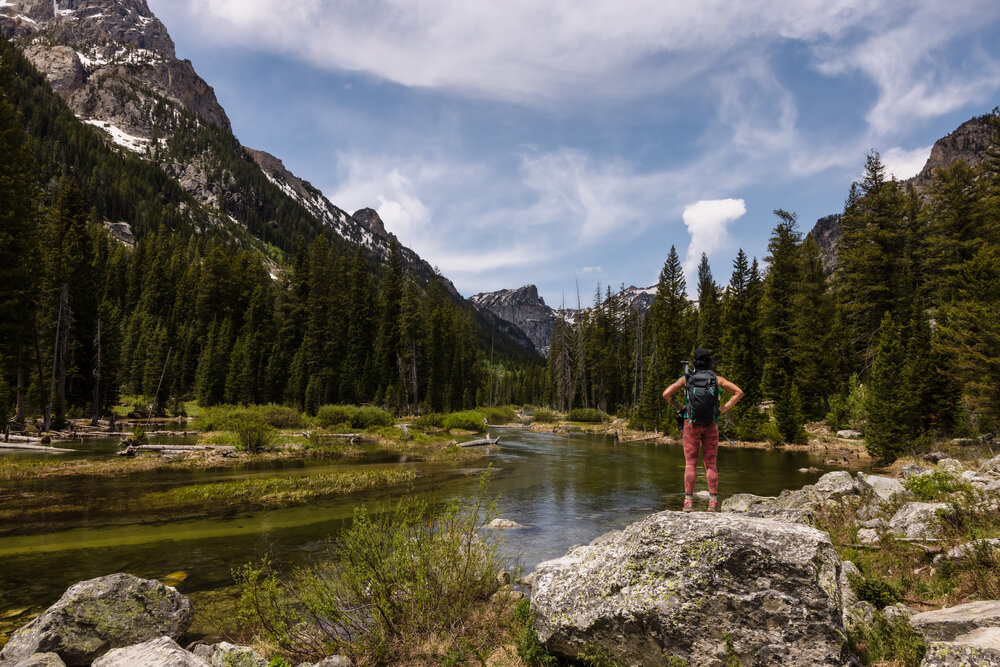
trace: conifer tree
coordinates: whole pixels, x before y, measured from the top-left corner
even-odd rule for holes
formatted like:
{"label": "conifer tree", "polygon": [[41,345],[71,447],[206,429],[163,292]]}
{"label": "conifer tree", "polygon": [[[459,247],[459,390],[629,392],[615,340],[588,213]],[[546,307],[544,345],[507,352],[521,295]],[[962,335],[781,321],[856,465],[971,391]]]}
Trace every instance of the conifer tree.
{"label": "conifer tree", "polygon": [[733,408],[732,417],[736,424],[738,437],[745,439],[756,439],[760,437],[758,431],[765,418],[760,411],[763,345],[758,310],[761,297],[762,285],[755,258],[751,265],[741,248],[733,264],[733,270],[727,291],[723,299],[722,322],[723,337],[721,342],[723,353],[720,357],[719,371],[728,379],[744,390],[744,398]]}
{"label": "conifer tree", "polygon": [[815,420],[822,417],[828,410],[827,399],[838,387],[835,362],[836,355],[830,352],[835,349],[835,308],[817,243],[811,236],[807,236],[799,250],[800,273],[792,303],[791,356],[794,373],[792,379],[802,398],[803,418]]}
{"label": "conifer tree", "polygon": [[718,286],[715,282],[709,264],[707,255],[703,252],[698,269],[698,324],[697,345],[718,354],[721,338],[721,298]]}
{"label": "conifer tree", "polygon": [[842,236],[838,246],[837,266],[835,274],[837,296],[850,339],[852,364],[867,367],[876,346],[880,322],[885,312],[899,315],[901,302],[905,306],[912,292],[906,289],[909,276],[906,264],[907,202],[896,181],[886,179],[885,167],[876,151],[867,155],[865,173],[861,180],[852,185],[841,221]]}
{"label": "conifer tree", "polygon": [[792,381],[795,375],[793,341],[796,291],[801,281],[799,251],[801,236],[797,229],[797,220],[794,214],[778,209],[773,212],[780,219],[770,237],[768,248],[770,254],[767,258],[769,266],[761,306],[762,327],[765,355],[762,382],[762,389],[765,395],[773,399],[790,394]]}
{"label": "conifer tree", "polygon": [[910,444],[910,434],[905,421],[905,413],[909,399],[899,388],[905,364],[904,347],[890,313],[886,312],[879,329],[879,338],[866,399],[866,409],[868,417],[865,433],[866,448],[873,459],[882,462],[895,460]]}

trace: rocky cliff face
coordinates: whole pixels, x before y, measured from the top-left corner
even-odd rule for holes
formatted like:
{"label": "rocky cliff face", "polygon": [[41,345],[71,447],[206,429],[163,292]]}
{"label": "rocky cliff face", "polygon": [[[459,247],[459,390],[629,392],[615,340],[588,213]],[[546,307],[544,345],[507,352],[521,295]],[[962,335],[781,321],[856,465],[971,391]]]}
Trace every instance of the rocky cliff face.
{"label": "rocky cliff face", "polygon": [[152,13],[143,0],[13,0],[0,3],[0,31],[9,38],[17,39],[30,61],[47,76],[54,89],[80,118],[101,120],[128,134],[148,139],[154,132],[156,107],[160,102],[168,101],[195,112],[202,120],[227,129],[230,124],[211,87],[197,75],[190,61],[177,60],[173,43],[165,27]]}
{"label": "rocky cliff face", "polygon": [[493,292],[476,294],[469,299],[477,308],[488,310],[500,318],[520,328],[527,336],[539,353],[546,354],[549,346],[556,317],[555,313],[538,294],[536,286],[529,284],[517,289],[510,289]]}
{"label": "rocky cliff face", "polygon": [[[274,208],[257,186],[233,173],[233,160],[243,165],[252,159],[264,177],[308,212],[318,225],[328,227],[348,241],[366,247],[377,259],[387,259],[396,240],[373,209],[363,209],[351,215],[330,202],[319,189],[288,171],[280,159],[266,152],[240,147],[231,134],[230,122],[209,84],[200,78],[189,61],[177,59],[173,42],[162,22],[153,15],[145,0],[0,0],[0,32],[15,43],[80,119],[103,130],[113,144],[157,164],[210,211],[209,216],[221,225],[240,224],[251,210],[264,220]],[[194,155],[179,160],[172,148],[175,137],[189,143],[191,124],[205,123],[220,129],[222,139]],[[426,283],[436,274],[432,266],[407,247],[399,247],[404,261]],[[462,298],[447,278],[444,285],[455,299]],[[237,155],[221,156],[223,149]]]}
{"label": "rocky cliff face", "polygon": [[[916,176],[901,182],[903,186],[912,185],[920,194],[929,186],[935,169],[949,166],[959,160],[964,160],[970,167],[979,164],[983,159],[995,131],[991,121],[992,115],[988,114],[973,118],[963,123],[951,133],[936,141],[924,166]],[[836,247],[841,235],[840,222],[841,214],[833,214],[819,219],[810,233],[820,246],[822,258],[826,267],[832,269],[836,261]]]}
{"label": "rocky cliff face", "polygon": [[[469,300],[481,311],[488,311],[521,329],[530,340],[539,353],[547,356],[556,319],[562,316],[569,324],[573,325],[581,310],[565,308],[554,310],[544,303],[543,299],[539,296],[535,285],[529,284],[517,289],[508,289],[473,295]],[[612,295],[611,298],[617,309],[644,312],[650,307],[655,297],[656,287],[639,288],[631,286]]]}

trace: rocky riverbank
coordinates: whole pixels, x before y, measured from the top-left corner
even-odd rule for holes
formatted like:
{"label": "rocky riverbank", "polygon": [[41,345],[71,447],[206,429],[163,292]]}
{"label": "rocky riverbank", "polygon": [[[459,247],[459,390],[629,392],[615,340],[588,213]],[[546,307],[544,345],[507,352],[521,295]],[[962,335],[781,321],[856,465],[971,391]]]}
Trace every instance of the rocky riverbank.
{"label": "rocky riverbank", "polygon": [[[1000,456],[969,468],[953,459],[903,467],[901,478],[835,471],[823,476],[817,483],[770,498],[740,493],[723,501],[722,514],[662,512],[569,551],[565,557],[540,564],[530,576],[536,633],[550,653],[570,658],[601,656],[607,665],[791,665],[895,664],[934,667],[1000,665],[1000,602],[997,595],[1000,551]],[[980,579],[970,588],[968,576]]]}
{"label": "rocky riverbank", "polygon": [[[183,648],[178,642],[183,640],[193,617],[190,601],[174,589],[159,582],[118,573],[78,583],[68,589],[61,598],[33,621],[15,633],[0,652],[0,664],[4,667],[70,667],[88,665],[95,667],[210,667],[223,665],[233,667],[267,667],[269,662],[252,648],[223,642],[212,644],[193,642]],[[352,663],[342,656],[329,656],[316,663],[302,663],[298,667],[349,667]]]}

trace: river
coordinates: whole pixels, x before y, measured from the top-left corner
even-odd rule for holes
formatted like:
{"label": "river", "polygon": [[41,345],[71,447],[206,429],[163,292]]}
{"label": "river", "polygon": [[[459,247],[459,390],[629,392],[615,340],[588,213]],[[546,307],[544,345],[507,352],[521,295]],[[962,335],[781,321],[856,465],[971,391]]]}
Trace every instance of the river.
{"label": "river", "polygon": [[[29,533],[0,537],[0,619],[8,627],[53,603],[67,587],[78,581],[119,571],[159,579],[181,570],[188,576],[176,586],[183,594],[196,595],[232,586],[231,569],[268,553],[280,565],[300,563],[323,550],[327,536],[335,535],[349,519],[356,503],[377,501],[376,492],[302,506],[246,512],[188,520],[137,523],[95,515],[69,524],[51,524]],[[504,550],[528,570],[543,560],[562,555],[572,545],[586,543],[609,530],[621,528],[656,510],[680,509],[683,497],[684,458],[680,446],[643,443],[619,444],[609,437],[581,433],[557,434],[498,429],[490,435],[502,437],[498,452],[483,461],[496,469],[488,490],[497,497],[500,516],[527,527],[503,533]],[[830,468],[812,454],[722,447],[718,458],[721,499],[738,492],[772,495],[813,482]],[[382,461],[353,465],[404,466],[419,471],[415,489],[438,500],[471,494],[477,488],[479,467]],[[115,485],[120,493],[163,485],[205,481],[205,477],[236,479],[262,471],[241,469],[207,473],[200,471],[149,472],[93,482],[100,487]],[[345,469],[345,464],[284,465],[282,473],[313,474]],[[84,444],[79,456],[108,456],[104,442]],[[31,493],[46,493],[47,484],[67,484],[67,479],[33,480]],[[703,470],[699,467],[698,489],[705,489]],[[79,488],[79,494],[96,493],[94,488]],[[820,472],[799,472],[812,466]]]}

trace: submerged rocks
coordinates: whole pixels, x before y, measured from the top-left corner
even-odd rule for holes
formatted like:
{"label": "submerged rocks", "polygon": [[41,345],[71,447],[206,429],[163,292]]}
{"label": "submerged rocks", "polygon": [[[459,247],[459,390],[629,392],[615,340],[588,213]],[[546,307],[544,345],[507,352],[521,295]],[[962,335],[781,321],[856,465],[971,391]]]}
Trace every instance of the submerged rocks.
{"label": "submerged rocks", "polygon": [[37,653],[54,652],[69,666],[89,664],[96,658],[112,648],[127,646],[163,636],[180,637],[192,621],[192,611],[189,601],[174,589],[155,581],[120,573],[81,582],[69,588],[58,601],[30,623],[13,634],[0,654],[0,661],[16,662]]}
{"label": "submerged rocks", "polygon": [[843,664],[844,646],[839,578],[842,564],[826,534],[812,528],[734,514],[660,512],[592,545],[575,548],[563,557],[540,564],[529,578],[538,635],[552,653],[575,658],[583,649],[597,646],[612,660],[631,665],[660,665],[670,656],[698,665],[720,664],[728,650],[746,664],[801,665]]}

